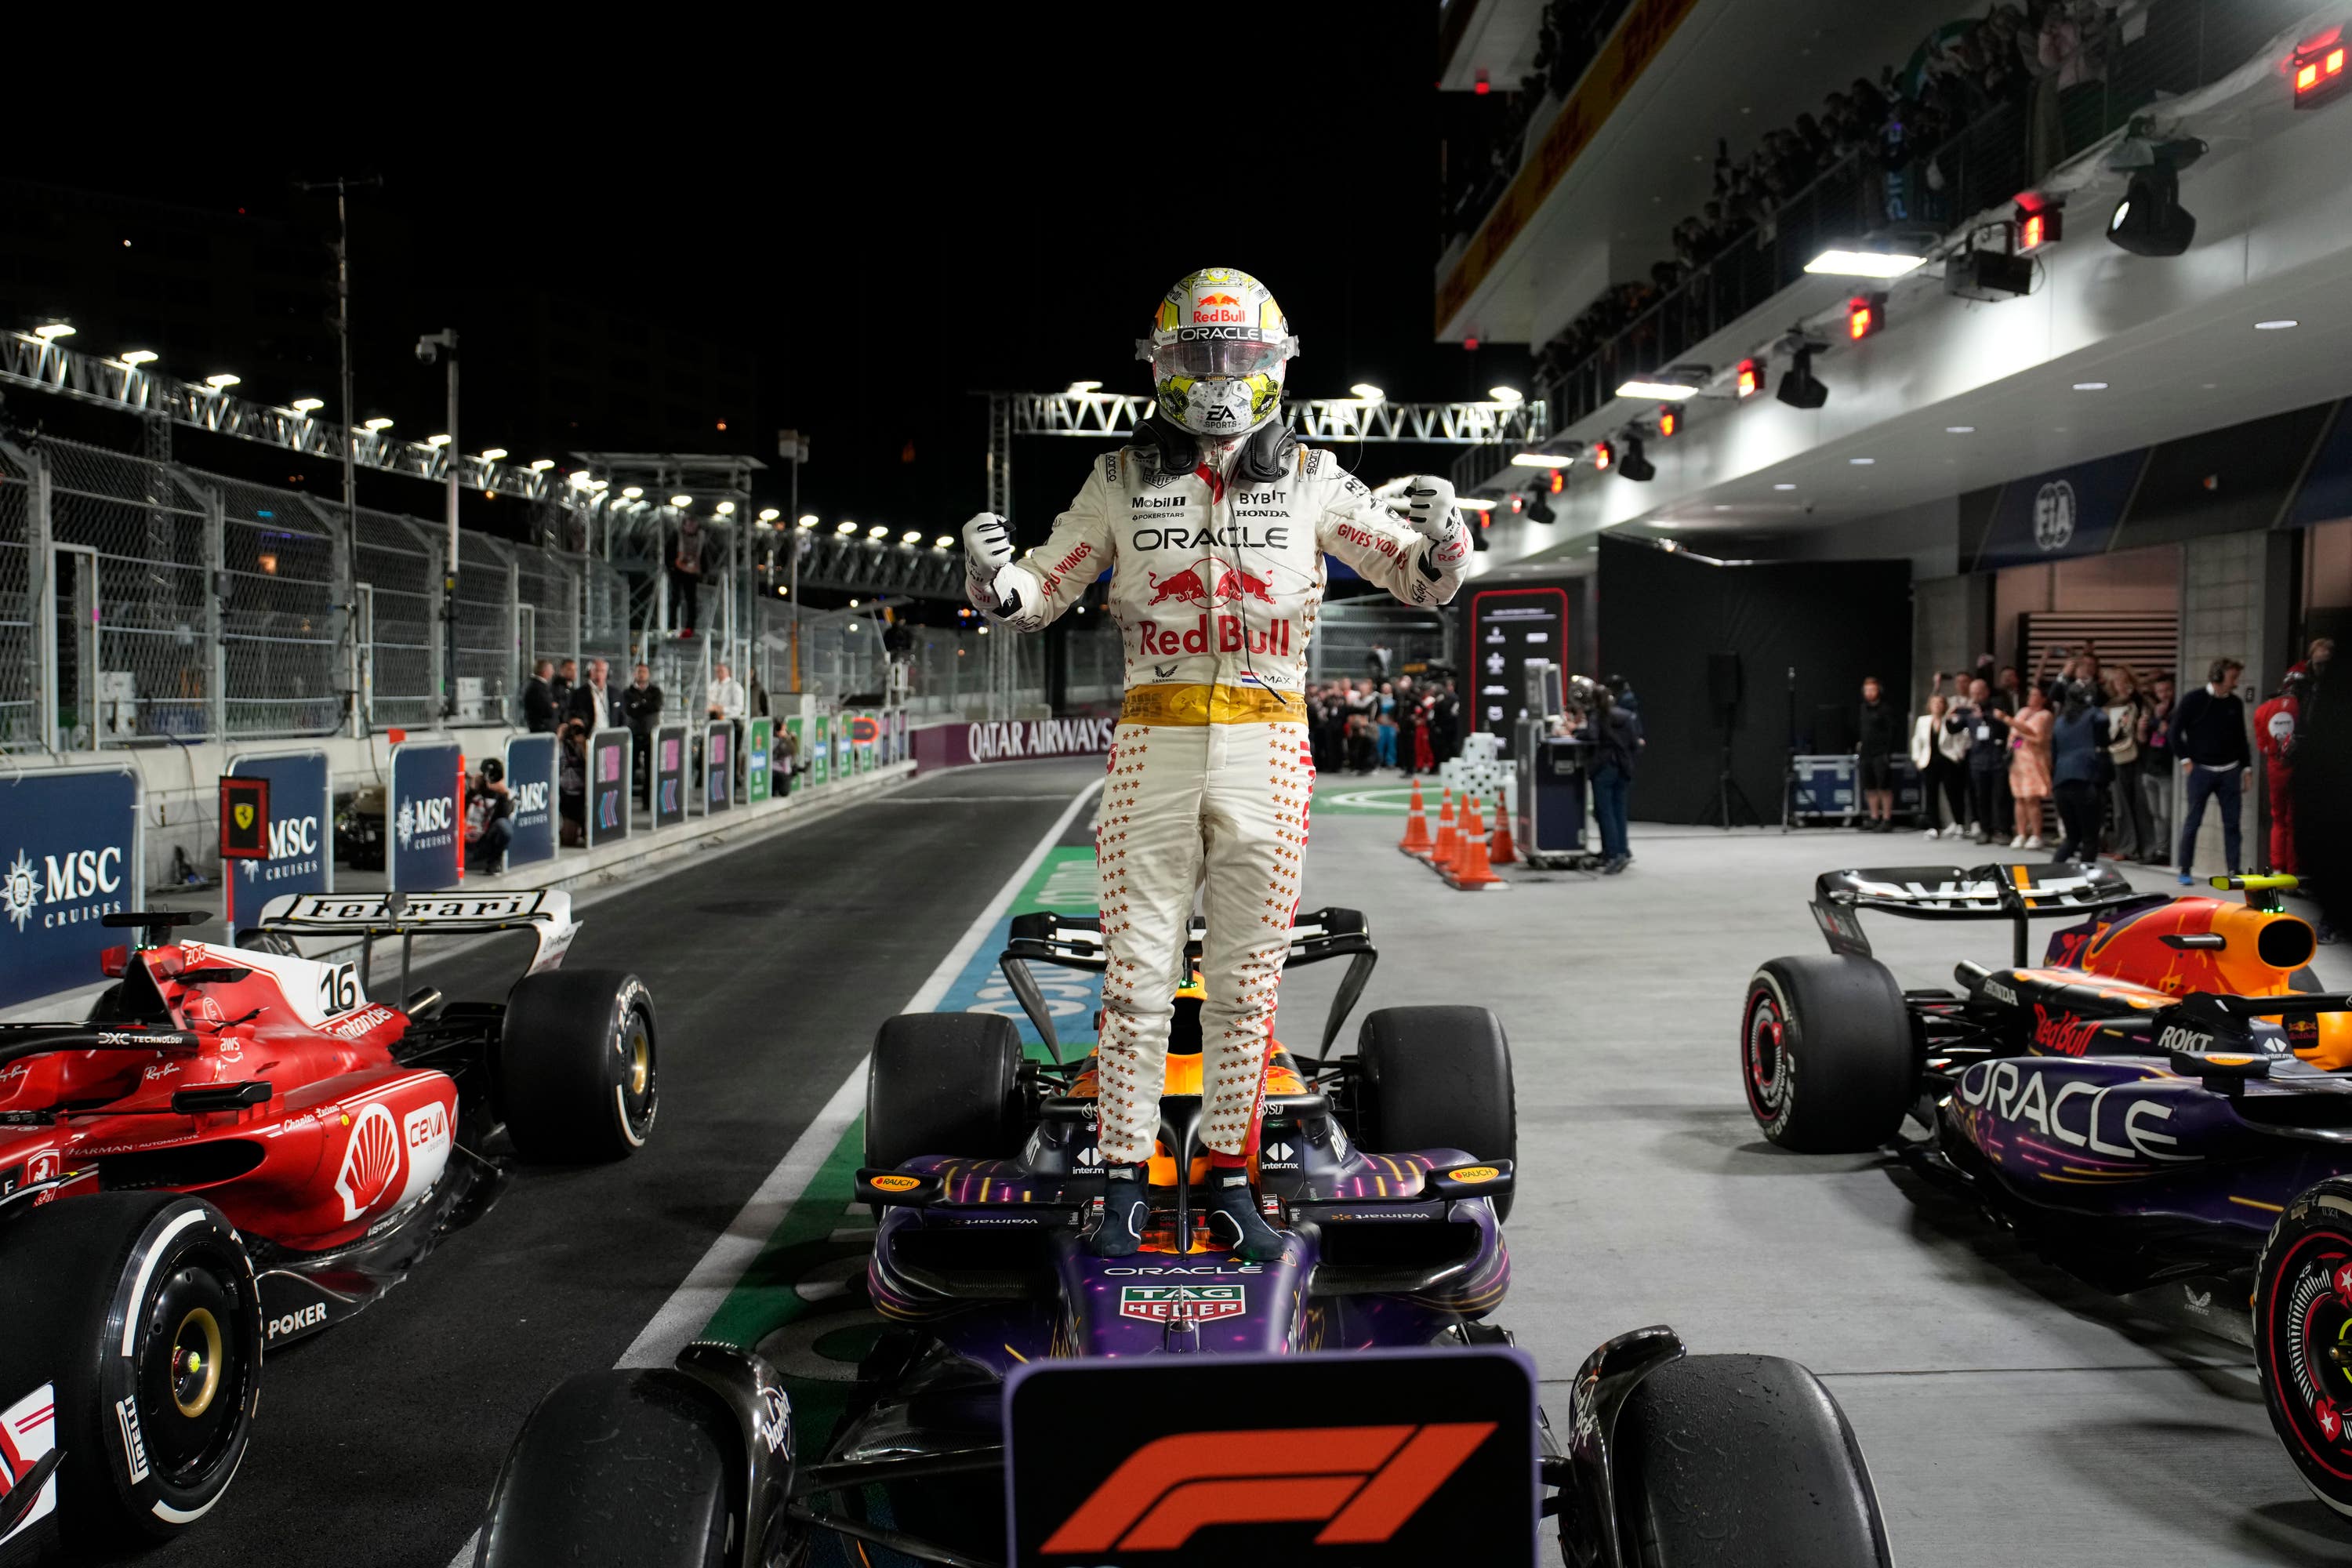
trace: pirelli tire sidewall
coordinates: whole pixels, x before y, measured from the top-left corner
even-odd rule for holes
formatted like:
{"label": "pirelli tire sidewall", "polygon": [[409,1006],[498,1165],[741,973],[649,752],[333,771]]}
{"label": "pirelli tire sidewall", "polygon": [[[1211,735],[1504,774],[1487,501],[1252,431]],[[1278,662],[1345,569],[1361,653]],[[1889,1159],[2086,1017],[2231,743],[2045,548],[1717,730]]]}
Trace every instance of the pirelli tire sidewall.
{"label": "pirelli tire sidewall", "polygon": [[1918,1065],[1908,1006],[1890,971],[1874,959],[1829,953],[1768,960],[1750,980],[1741,1016],[1740,1069],[1750,1112],[1769,1142],[1792,1151],[1816,1154],[1874,1151],[1897,1134],[1917,1089]]}
{"label": "pirelli tire sidewall", "polygon": [[2258,1259],[2252,1310],[2253,1348],[2265,1408],[2277,1436],[2314,1495],[2338,1513],[2352,1517],[2352,1371],[2336,1364],[2326,1353],[2352,1333],[2352,1178],[2334,1177],[2318,1183],[2294,1198],[2273,1226]]}
{"label": "pirelli tire sidewall", "polygon": [[[72,1459],[60,1467],[60,1535],[71,1553],[79,1542],[170,1537],[203,1520],[227,1489],[246,1453],[257,1405],[263,1353],[263,1314],[252,1266],[237,1233],[221,1212],[199,1198],[175,1194],[122,1193],[59,1199],[0,1228],[0,1386],[9,1399],[47,1383],[55,1385],[56,1441]],[[174,1354],[183,1342],[196,1357]]]}

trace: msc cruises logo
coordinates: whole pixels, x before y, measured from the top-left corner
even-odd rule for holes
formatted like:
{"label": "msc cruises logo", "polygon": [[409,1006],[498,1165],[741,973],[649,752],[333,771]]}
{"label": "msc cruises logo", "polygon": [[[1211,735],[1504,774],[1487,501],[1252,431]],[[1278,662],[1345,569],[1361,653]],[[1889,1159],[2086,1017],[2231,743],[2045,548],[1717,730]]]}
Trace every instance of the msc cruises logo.
{"label": "msc cruises logo", "polygon": [[12,921],[21,934],[39,901],[39,889],[35,868],[21,847],[14,862],[8,867],[5,881],[0,879],[0,910]]}

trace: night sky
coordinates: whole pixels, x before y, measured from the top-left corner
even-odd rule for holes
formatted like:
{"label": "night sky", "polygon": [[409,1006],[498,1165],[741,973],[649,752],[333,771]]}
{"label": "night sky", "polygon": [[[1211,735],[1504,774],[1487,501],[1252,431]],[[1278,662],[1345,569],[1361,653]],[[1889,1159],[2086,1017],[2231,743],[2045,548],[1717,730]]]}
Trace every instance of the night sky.
{"label": "night sky", "polygon": [[[772,458],[779,427],[812,435],[802,503],[831,518],[950,530],[983,500],[984,387],[1052,389],[1086,376],[1116,390],[1145,390],[1132,344],[1168,284],[1200,265],[1241,266],[1271,284],[1304,342],[1291,390],[1323,396],[1370,379],[1399,397],[1461,397],[1526,374],[1520,351],[1442,349],[1430,340],[1436,171],[1433,6],[1382,2],[1192,11],[1125,6],[890,5],[855,26],[856,7],[783,6],[666,34],[645,16],[602,41],[586,15],[561,39],[466,31],[455,71],[434,67],[416,25],[370,15],[366,35],[277,34],[266,72],[196,44],[170,59],[171,95],[217,104],[154,143],[155,117],[81,129],[15,162],[17,175],[328,229],[332,208],[289,184],[342,172],[383,177],[358,204],[354,254],[361,404],[394,413],[403,433],[439,428],[440,380],[409,352],[417,333],[454,324],[467,343],[466,443],[536,455],[642,444]],[[712,393],[694,416],[636,431],[513,427],[521,416],[499,405],[499,363],[528,352],[509,321],[517,298],[533,293],[659,322],[754,362],[757,407]],[[1016,447],[1017,517],[1034,539],[1080,480],[1094,442],[1028,440]],[[1342,456],[1374,479],[1448,460],[1445,449],[1378,448]],[[331,365],[333,335],[320,316],[298,322]],[[373,498],[430,511],[421,487]],[[241,390],[274,402],[296,392],[256,384]],[[96,42],[89,67],[124,65]],[[761,500],[784,504],[781,469]]]}

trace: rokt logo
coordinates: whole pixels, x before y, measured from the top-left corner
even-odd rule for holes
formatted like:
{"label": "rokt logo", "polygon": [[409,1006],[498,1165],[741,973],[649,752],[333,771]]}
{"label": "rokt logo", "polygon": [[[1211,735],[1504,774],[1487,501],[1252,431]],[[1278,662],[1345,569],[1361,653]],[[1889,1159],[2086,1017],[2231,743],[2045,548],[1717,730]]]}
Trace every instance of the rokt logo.
{"label": "rokt logo", "polygon": [[1370,1545],[1388,1542],[1496,1428],[1492,1421],[1188,1433],[1159,1438],[1134,1452],[1045,1541],[1046,1554],[1179,1550],[1199,1531],[1212,1526],[1325,1521],[1316,1545]]}

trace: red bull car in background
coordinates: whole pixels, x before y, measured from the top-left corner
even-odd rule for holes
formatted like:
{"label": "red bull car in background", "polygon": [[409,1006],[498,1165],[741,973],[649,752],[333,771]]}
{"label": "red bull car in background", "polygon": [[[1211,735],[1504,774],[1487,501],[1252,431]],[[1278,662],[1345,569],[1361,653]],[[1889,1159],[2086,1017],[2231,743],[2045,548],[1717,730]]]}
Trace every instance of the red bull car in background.
{"label": "red bull car in background", "polygon": [[1831,1394],[1801,1365],[1762,1355],[1689,1355],[1669,1328],[1644,1328],[1601,1343],[1582,1364],[1559,1439],[1537,1403],[1533,1365],[1490,1321],[1508,1286],[1503,1229],[1517,1138],[1508,1046],[1496,1018],[1482,1007],[1404,1007],[1370,1013],[1351,1056],[1332,1049],[1377,958],[1360,913],[1327,908],[1296,921],[1288,962],[1349,961],[1317,1055],[1275,1046],[1265,1068],[1254,1176],[1284,1254],[1263,1264],[1233,1257],[1201,1220],[1200,921],[1189,940],[1194,982],[1178,994],[1144,1249],[1126,1258],[1096,1258],[1082,1243],[1103,1196],[1092,1056],[1065,1059],[1034,963],[1099,971],[1107,958],[1097,918],[1019,916],[999,965],[1050,1054],[1029,1060],[1009,1018],[981,1013],[901,1016],[882,1026],[870,1065],[858,1197],[881,1215],[863,1288],[889,1327],[864,1361],[845,1415],[831,1434],[803,1434],[768,1363],[716,1342],[689,1345],[675,1365],[572,1377],[541,1401],[503,1465],[482,1533],[478,1568],[626,1562],[639,1568],[815,1563],[1055,1565],[1534,1563],[1543,1519],[1577,1565],[1801,1563],[1833,1568],[1888,1563],[1885,1532],[1856,1440]]}
{"label": "red bull car in background", "polygon": [[[2352,1511],[2352,994],[2319,993],[2309,970],[2315,933],[2281,903],[2293,876],[2217,877],[2214,888],[2243,896],[2140,894],[2108,867],[2031,865],[1835,870],[1819,878],[1812,910],[1832,953],[1769,960],[1751,980],[1741,1023],[1741,1068],[1751,1110],[1769,1140],[1801,1152],[1864,1152],[1888,1144],[1925,1173],[1958,1183],[2071,1272],[2147,1311],[2252,1347],[2273,1425],[2314,1493],[2341,1512]],[[1873,954],[1857,916],[1865,910],[1920,920],[2010,921],[2014,930],[2011,967],[1959,963],[1957,989],[1904,990]],[[2051,936],[2041,964],[2027,963],[2029,921],[2072,920]],[[1928,1131],[1924,1140],[1896,1142],[1906,1115]]]}
{"label": "red bull car in background", "polygon": [[[267,1351],[348,1318],[388,1290],[450,1230],[483,1214],[507,1180],[499,1131],[523,1159],[570,1162],[625,1158],[650,1132],[657,1102],[654,1008],[634,975],[557,968],[578,926],[561,891],[479,896],[297,896],[273,900],[235,948],[173,937],[205,915],[148,910],[103,917],[134,939],[101,955],[112,984],[82,1023],[0,1025],[0,1563],[57,1542],[78,1562],[102,1542],[176,1533],[204,1518],[229,1487],[248,1443]],[[368,999],[376,944],[397,940],[404,994],[413,938],[520,931],[537,939],[530,967],[501,1003],[451,1003],[428,987],[393,1006]],[[309,959],[294,950],[314,939],[329,956]]]}

